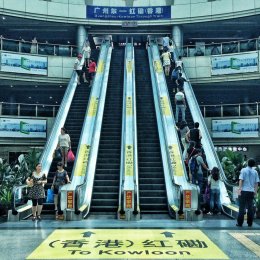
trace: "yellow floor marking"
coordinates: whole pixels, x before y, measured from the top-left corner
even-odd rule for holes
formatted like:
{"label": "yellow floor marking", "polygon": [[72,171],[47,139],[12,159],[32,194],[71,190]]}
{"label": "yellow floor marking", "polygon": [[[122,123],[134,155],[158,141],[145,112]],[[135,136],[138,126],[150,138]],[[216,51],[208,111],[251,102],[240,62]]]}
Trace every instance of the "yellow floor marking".
{"label": "yellow floor marking", "polygon": [[27,259],[229,259],[201,230],[177,230],[167,229],[163,230],[155,229],[80,229],[71,230],[55,230],[38,248],[37,247]]}
{"label": "yellow floor marking", "polygon": [[260,257],[260,246],[253,241],[248,238],[247,236],[260,236],[260,233],[228,233],[235,238],[242,244],[259,257]]}

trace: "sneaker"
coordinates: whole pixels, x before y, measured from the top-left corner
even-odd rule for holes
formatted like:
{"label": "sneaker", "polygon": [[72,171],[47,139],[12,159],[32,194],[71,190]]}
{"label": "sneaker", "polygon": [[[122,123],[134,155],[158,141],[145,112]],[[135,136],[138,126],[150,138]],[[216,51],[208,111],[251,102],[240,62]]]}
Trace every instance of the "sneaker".
{"label": "sneaker", "polygon": [[236,226],[238,227],[242,227],[242,225],[239,225],[237,222]]}
{"label": "sneaker", "polygon": [[207,215],[213,215],[213,213],[212,212],[208,212]]}
{"label": "sneaker", "polygon": [[32,219],[32,221],[36,221],[36,216],[33,216]]}
{"label": "sneaker", "polygon": [[37,218],[38,221],[41,221],[41,219],[42,221],[41,216],[38,215]]}

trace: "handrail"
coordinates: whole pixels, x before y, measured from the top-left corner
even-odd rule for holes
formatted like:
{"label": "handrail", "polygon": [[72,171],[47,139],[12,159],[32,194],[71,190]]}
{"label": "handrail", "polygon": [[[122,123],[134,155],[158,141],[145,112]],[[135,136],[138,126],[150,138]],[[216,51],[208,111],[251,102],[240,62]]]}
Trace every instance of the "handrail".
{"label": "handrail", "polygon": [[[4,48],[4,44],[13,43],[18,45],[16,46],[8,46],[10,47],[14,47],[16,48],[11,50],[17,52],[21,53],[36,54],[41,54],[40,52],[42,51],[41,48],[44,47],[43,49],[44,51],[48,51],[47,55],[60,56],[68,56],[73,57],[76,55],[73,55],[73,50],[77,50],[77,46],[75,45],[69,44],[65,44],[57,43],[59,44],[44,42],[38,42],[26,41],[22,39],[12,39],[6,38],[1,35],[0,38],[0,50],[4,51],[8,51],[8,49]],[[57,47],[63,49],[62,51],[64,51],[64,49],[68,50],[69,55],[59,55],[59,51],[57,51]],[[31,49],[32,45],[33,46],[37,47],[33,50]],[[24,48],[27,48],[27,51],[23,51]],[[47,48],[52,48],[51,50]]]}
{"label": "handrail", "polygon": [[[221,201],[222,205],[231,205],[231,202],[227,191],[226,186],[230,189],[232,189],[234,185],[231,184],[226,177],[223,169],[216,152],[209,132],[207,128],[206,124],[199,108],[199,106],[191,85],[192,84],[188,81],[184,83],[184,86],[185,96],[191,112],[192,117],[194,122],[199,122],[200,126],[200,130],[202,134],[202,138],[201,141],[206,155],[207,153],[207,162],[209,167],[212,168],[215,166],[219,167],[221,179],[224,183],[221,183]],[[183,66],[182,72],[184,76],[188,79],[188,77],[186,73],[184,68]],[[177,55],[177,57],[179,53],[176,47],[175,51]]]}
{"label": "handrail", "polygon": [[30,106],[28,105],[33,106],[45,106],[43,107],[47,106],[45,107],[49,106],[54,107],[58,107],[61,105],[49,104],[33,103],[21,103],[17,102],[19,103],[15,102],[14,103],[12,102],[5,102],[1,101],[0,104],[4,104],[17,105],[26,105]]}
{"label": "handrail", "polygon": [[[206,43],[202,45],[204,46],[188,45],[184,45],[181,47],[182,51],[182,54],[186,49],[186,55],[184,55],[185,57],[202,56],[220,55],[224,54],[237,53],[241,53],[251,51],[256,51],[260,50],[260,39],[258,38],[254,38],[252,39],[238,40],[225,42],[213,43]],[[194,55],[188,55],[190,54],[189,50],[195,50],[197,51],[192,54]],[[225,47],[231,48],[226,50],[225,50],[224,46]],[[210,49],[210,53],[206,50]],[[253,46],[248,46],[250,43]],[[243,46],[243,44],[246,44],[247,46]]]}
{"label": "handrail", "polygon": [[[122,123],[121,148],[120,182],[119,203],[119,213],[124,215],[125,211],[124,200],[124,195],[126,190],[132,191],[134,195],[134,202],[132,206],[131,210],[136,216],[139,212],[139,196],[138,173],[138,165],[137,142],[136,110],[135,82],[135,62],[134,55],[133,38],[130,43],[127,38],[126,42],[124,60],[124,81],[123,100]],[[132,215],[128,214],[126,218],[130,219]],[[127,161],[128,157],[132,158],[131,162]]]}
{"label": "handrail", "polygon": [[[62,100],[60,107],[50,134],[48,139],[45,145],[44,150],[41,156],[39,161],[42,165],[42,170],[46,175],[47,178],[48,174],[53,159],[52,155],[56,148],[58,141],[58,137],[60,133],[59,131],[64,125],[71,105],[77,86],[77,76],[75,71],[73,71],[72,75],[65,93]],[[17,192],[17,191],[22,189],[25,185],[16,185],[13,190]],[[85,53],[83,53],[83,58],[81,61],[82,65],[84,61],[84,57]],[[15,198],[15,194],[13,198],[15,200],[11,203],[16,203]]]}
{"label": "handrail", "polygon": [[255,102],[239,103],[225,103],[211,104],[205,105],[201,104],[198,106],[203,107],[209,107],[224,106],[232,106],[247,105],[251,105],[260,104],[260,100],[259,102],[257,101]]}
{"label": "handrail", "polygon": [[[176,215],[181,213],[183,208],[181,202],[182,190],[191,190],[194,198],[198,198],[198,189],[195,185],[188,183],[186,170],[180,153],[181,150],[176,130],[172,109],[169,102],[169,95],[159,54],[157,45],[150,41],[148,49],[149,60],[155,106],[161,149],[165,179],[168,203],[170,209],[174,210]],[[195,199],[191,206],[192,210],[198,210],[198,201]]]}
{"label": "handrail", "polygon": [[[84,211],[83,219],[87,215],[90,209],[91,200],[94,180],[97,157],[98,150],[101,131],[102,121],[104,110],[105,101],[109,71],[112,51],[111,43],[104,40],[102,45],[97,68],[97,73],[93,84],[85,119],[77,153],[81,153],[79,164],[83,163],[78,167],[82,167],[81,173],[76,171],[80,171],[75,163],[73,170],[73,174],[77,173],[79,178],[73,178],[72,183],[66,190],[75,190],[75,200],[74,198],[75,206],[74,213],[77,215]],[[94,104],[95,108],[93,111],[93,105]],[[62,199],[66,201],[66,197]],[[65,189],[61,190],[65,192]]]}

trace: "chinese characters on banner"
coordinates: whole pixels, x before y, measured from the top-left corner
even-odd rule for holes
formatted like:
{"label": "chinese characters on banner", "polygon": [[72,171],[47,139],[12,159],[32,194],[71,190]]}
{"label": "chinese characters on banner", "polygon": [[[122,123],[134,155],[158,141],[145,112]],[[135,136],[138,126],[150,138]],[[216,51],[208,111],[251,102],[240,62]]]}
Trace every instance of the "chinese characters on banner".
{"label": "chinese characters on banner", "polygon": [[170,19],[171,17],[171,6],[164,6],[142,7],[115,7],[101,6],[97,6],[87,5],[87,18],[90,19],[96,19],[119,20],[147,20],[166,19]]}

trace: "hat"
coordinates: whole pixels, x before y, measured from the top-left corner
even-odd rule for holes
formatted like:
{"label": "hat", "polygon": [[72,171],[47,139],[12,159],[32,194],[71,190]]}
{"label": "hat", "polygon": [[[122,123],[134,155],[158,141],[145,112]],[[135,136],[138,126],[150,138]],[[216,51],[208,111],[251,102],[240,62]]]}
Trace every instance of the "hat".
{"label": "hat", "polygon": [[76,57],[81,58],[84,56],[81,54],[82,53],[78,54],[78,56]]}

